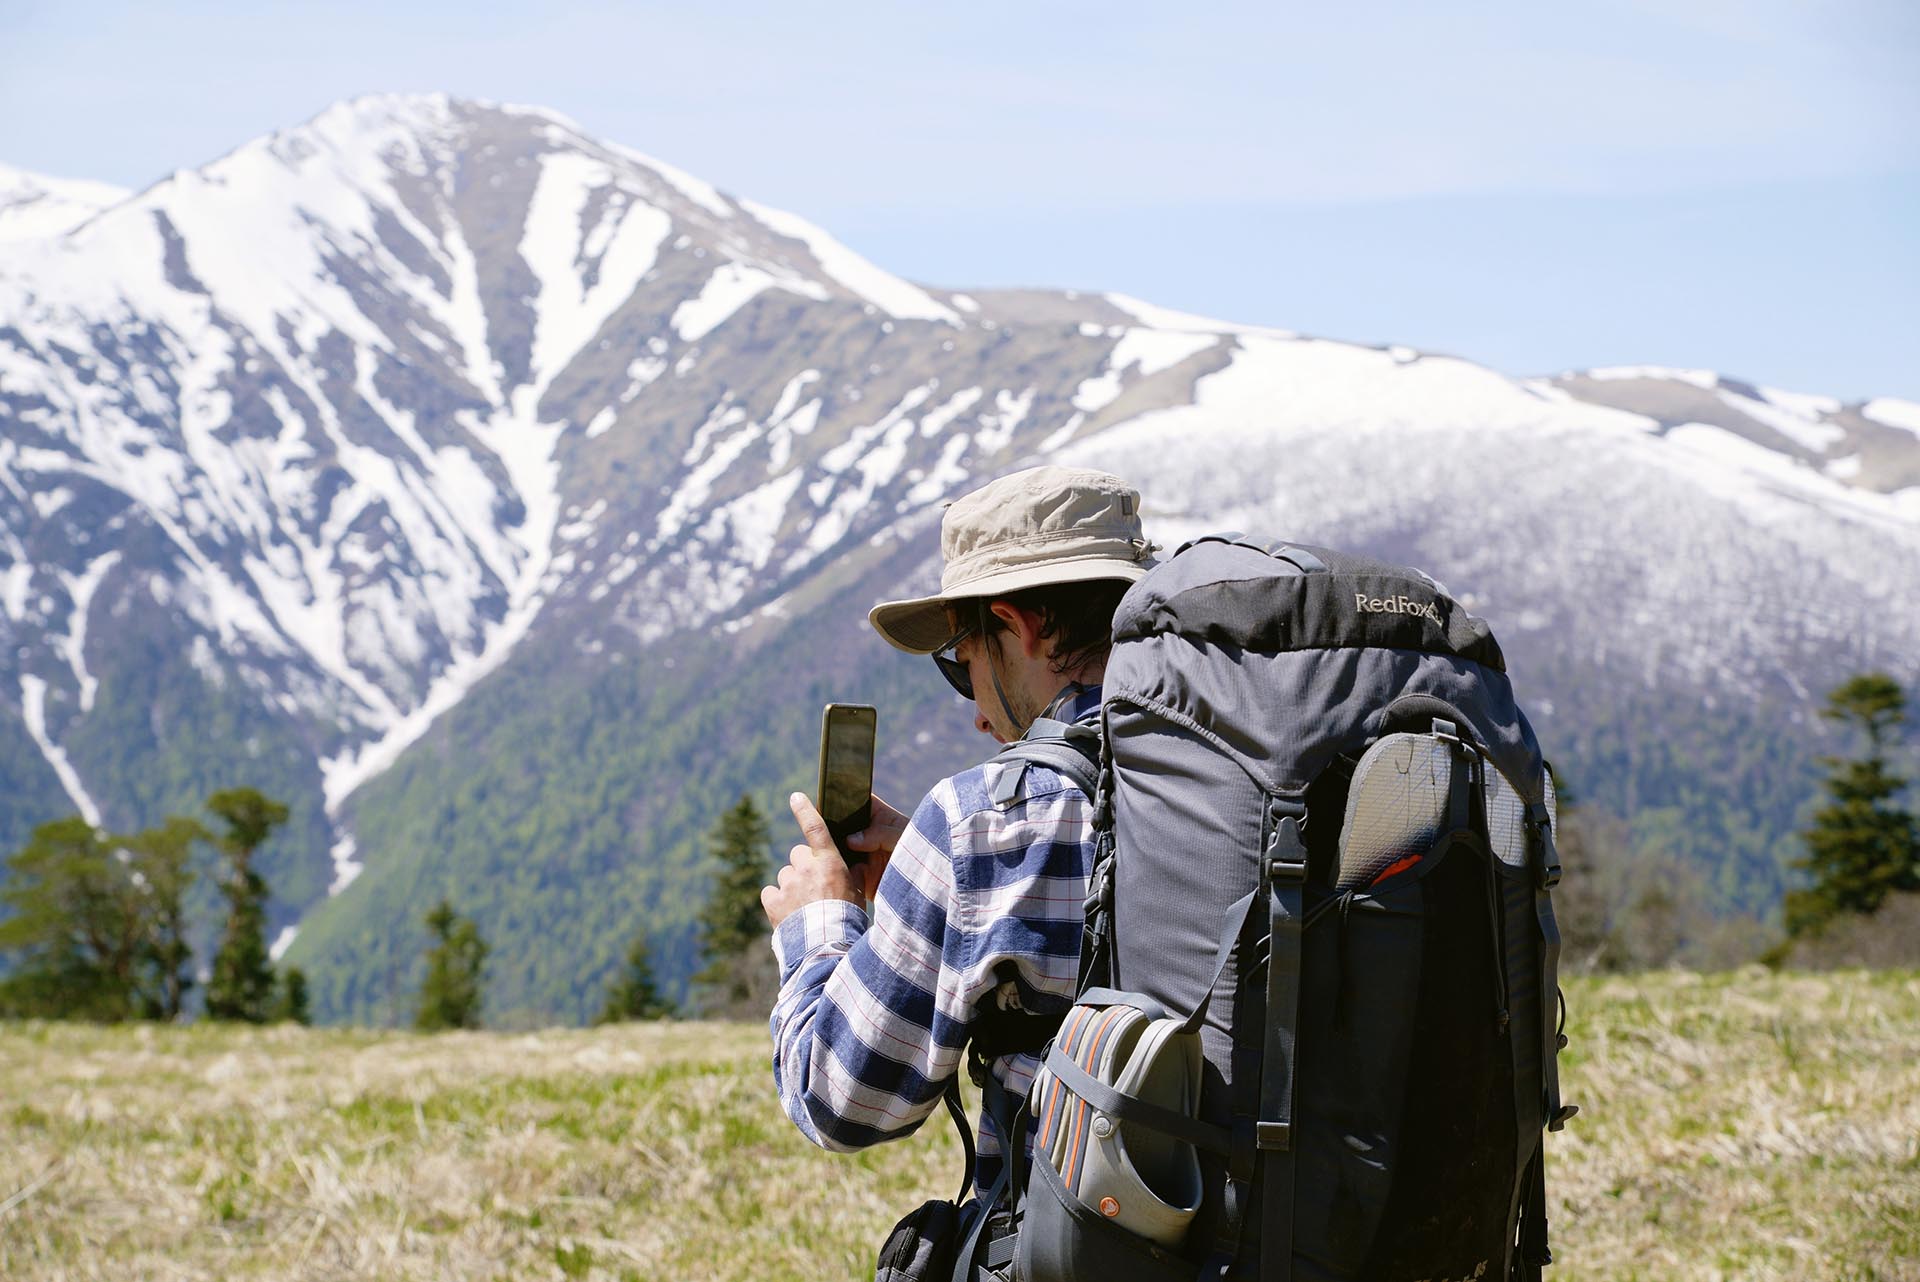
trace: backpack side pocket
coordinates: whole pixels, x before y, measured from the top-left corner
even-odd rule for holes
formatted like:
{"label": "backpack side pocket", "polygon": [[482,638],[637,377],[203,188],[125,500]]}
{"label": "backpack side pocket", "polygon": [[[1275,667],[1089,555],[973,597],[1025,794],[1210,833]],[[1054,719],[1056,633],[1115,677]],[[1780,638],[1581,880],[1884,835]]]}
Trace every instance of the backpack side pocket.
{"label": "backpack side pocket", "polygon": [[952,1201],[937,1199],[926,1202],[901,1219],[890,1232],[879,1253],[874,1282],[950,1282],[960,1230],[959,1208]]}

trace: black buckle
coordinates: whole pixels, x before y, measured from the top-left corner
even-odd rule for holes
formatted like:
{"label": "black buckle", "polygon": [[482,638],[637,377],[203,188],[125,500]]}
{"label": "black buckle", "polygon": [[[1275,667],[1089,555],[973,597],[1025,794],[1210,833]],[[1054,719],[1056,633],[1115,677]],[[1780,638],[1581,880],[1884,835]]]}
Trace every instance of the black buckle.
{"label": "black buckle", "polygon": [[1114,885],[1111,862],[1107,860],[1100,860],[1095,866],[1089,892],[1083,904],[1083,916],[1090,918],[1098,913],[1110,913],[1114,903]]}
{"label": "black buckle", "polygon": [[1269,859],[1267,869],[1269,882],[1279,881],[1296,882],[1304,881],[1307,875],[1307,865],[1305,860],[1294,861],[1279,857]]}
{"label": "black buckle", "polygon": [[1291,1123],[1260,1121],[1256,1128],[1256,1144],[1259,1149],[1267,1151],[1291,1151]]}
{"label": "black buckle", "polygon": [[1277,882],[1300,883],[1306,879],[1308,853],[1300,832],[1301,817],[1276,805],[1271,813],[1273,825],[1267,837],[1262,871],[1265,884],[1270,885]]}

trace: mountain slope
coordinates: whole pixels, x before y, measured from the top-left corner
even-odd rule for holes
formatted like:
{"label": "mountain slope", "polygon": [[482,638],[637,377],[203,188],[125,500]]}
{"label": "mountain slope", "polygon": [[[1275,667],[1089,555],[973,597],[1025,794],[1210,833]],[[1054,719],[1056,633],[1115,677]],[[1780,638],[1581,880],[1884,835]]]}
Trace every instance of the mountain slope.
{"label": "mountain slope", "polygon": [[884,273],[802,220],[734,197],[541,111],[428,97],[359,99],[155,185],[59,235],[0,245],[0,709],[21,725],[0,757],[1,841],[75,805],[125,827],[241,780],[291,799],[296,818],[269,853],[276,929],[303,922],[291,954],[313,969],[324,1015],[404,1018],[427,905],[444,893],[476,913],[496,947],[491,995],[502,1017],[583,1016],[631,930],[648,928],[672,975],[691,965],[700,832],[740,790],[769,799],[807,779],[819,702],[837,696],[882,704],[883,785],[902,802],[982,750],[931,675],[864,634],[866,606],[933,580],[940,505],[988,476],[1049,456],[1111,467],[1142,486],[1150,529],[1166,545],[1207,527],[1253,527],[1411,560],[1448,581],[1496,626],[1550,751],[1587,794],[1719,875],[1729,904],[1770,905],[1822,732],[1810,710],[1826,685],[1863,666],[1920,674],[1920,407],[1889,400],[1849,406],[1688,371],[1619,370],[1515,381],[1462,360],[1367,348],[1184,316],[1116,296],[927,290]]}

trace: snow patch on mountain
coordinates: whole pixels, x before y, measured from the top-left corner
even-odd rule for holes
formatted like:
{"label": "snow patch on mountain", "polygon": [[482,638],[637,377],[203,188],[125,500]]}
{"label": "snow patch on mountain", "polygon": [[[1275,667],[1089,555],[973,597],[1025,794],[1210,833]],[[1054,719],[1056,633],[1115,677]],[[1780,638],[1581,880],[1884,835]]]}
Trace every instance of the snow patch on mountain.
{"label": "snow patch on mountain", "polygon": [[1108,369],[1123,373],[1133,368],[1140,378],[1150,377],[1217,345],[1221,340],[1213,334],[1136,328],[1131,328],[1125,332],[1109,357]]}
{"label": "snow patch on mountain", "polygon": [[624,145],[615,143],[603,144],[610,150],[655,172],[678,192],[703,209],[721,218],[734,218],[736,211],[721,192],[711,184],[677,167]]}
{"label": "snow patch on mountain", "polygon": [[920,434],[924,437],[932,437],[940,435],[960,416],[973,408],[982,399],[983,389],[975,385],[956,393],[940,406],[924,415],[920,421]]}
{"label": "snow patch on mountain", "polygon": [[1119,293],[1107,293],[1102,296],[1106,302],[1119,309],[1150,331],[1205,334],[1209,335],[1250,334],[1281,338],[1295,337],[1293,331],[1225,321],[1159,306],[1131,296]]}
{"label": "snow patch on mountain", "polygon": [[1876,398],[1862,406],[1861,413],[1866,417],[1884,425],[1910,431],[1920,438],[1920,403],[1894,398]]}
{"label": "snow patch on mountain", "polygon": [[769,419],[769,423],[778,423],[788,418],[798,406],[805,389],[821,381],[821,372],[815,368],[807,368],[788,379],[776,401],[775,407]]}
{"label": "snow patch on mountain", "polygon": [[1720,376],[1711,370],[1674,368],[1649,365],[1631,365],[1594,368],[1582,371],[1573,371],[1576,375],[1597,381],[1664,380],[1681,382],[1710,391],[1719,388]]}
{"label": "snow patch on mountain", "polygon": [[1076,418],[1083,418],[1087,414],[1095,413],[1118,398],[1123,388],[1121,374],[1113,368],[1106,368],[1099,374],[1081,381],[1071,398],[1071,404],[1082,413]]}
{"label": "snow patch on mountain", "polygon": [[45,681],[37,675],[22,673],[20,679],[22,716],[29,734],[55,773],[71,801],[90,825],[98,829],[102,824],[101,812],[86,790],[77,771],[73,768],[64,750],[53,741],[48,732],[46,721],[46,705],[47,687]]}
{"label": "snow patch on mountain", "polygon": [[880,268],[850,250],[820,228],[798,216],[747,200],[740,205],[773,232],[801,242],[826,274],[855,295],[895,318],[931,320],[957,326],[962,323],[958,315],[919,288]]}
{"label": "snow patch on mountain", "polygon": [[[833,489],[833,478],[856,465],[869,481],[886,465],[873,463],[868,456],[873,447],[930,398],[937,389],[936,380],[915,386],[907,391],[898,402],[872,423],[854,428],[842,443],[825,453],[818,462],[819,469],[828,476],[814,487],[816,505],[825,502],[825,494]],[[888,446],[884,452],[889,459],[899,455],[898,449]]]}
{"label": "snow patch on mountain", "polygon": [[1821,418],[1819,410],[1811,414],[1803,412],[1813,401],[1776,401],[1771,393],[1765,402],[1722,388],[1718,393],[1718,399],[1731,408],[1766,425],[1811,453],[1822,454],[1846,435],[1844,429]]}
{"label": "snow patch on mountain", "polygon": [[329,896],[335,896],[348,888],[364,868],[358,857],[356,838],[350,833],[339,836],[330,849],[330,857],[334,875],[327,891]]}
{"label": "snow patch on mountain", "polygon": [[[617,182],[608,166],[575,152],[556,152],[541,157],[541,173],[527,212],[519,253],[540,283],[531,370],[537,398],[592,338],[648,271],[673,228],[671,216],[617,188],[608,197],[605,231],[584,229],[583,215],[593,196]],[[591,286],[583,278],[589,265],[598,269]]]}
{"label": "snow patch on mountain", "polygon": [[1740,507],[1756,521],[1790,526],[1803,522],[1810,499],[1828,507],[1854,511],[1863,517],[1898,522],[1900,518],[1888,496],[1854,488],[1827,474],[1715,425],[1688,422],[1668,430],[1663,442],[1680,456],[1673,464],[1706,491]]}
{"label": "snow patch on mountain", "polygon": [[324,759],[320,763],[326,812],[337,815],[344,801],[361,785],[390,766],[431,727],[433,721],[459,703],[478,682],[494,671],[527,633],[543,601],[532,596],[510,609],[504,621],[491,631],[482,650],[459,653],[434,679],[424,699],[410,710],[381,724],[378,737]]}
{"label": "snow patch on mountain", "polygon": [[[725,548],[728,556],[755,570],[765,568],[778,545],[778,536],[792,500],[804,478],[800,470],[796,469],[763,484],[739,498],[717,508],[700,529],[700,536],[711,546]],[[715,602],[717,609],[729,608],[733,601]]]}
{"label": "snow patch on mountain", "polygon": [[1761,397],[1767,401],[1804,419],[1815,420],[1827,415],[1838,413],[1843,406],[1838,398],[1824,395],[1792,392],[1764,386],[1757,389]]}
{"label": "snow patch on mountain", "polygon": [[918,432],[918,423],[910,416],[928,401],[937,389],[938,379],[910,388],[899,401],[874,422],[854,429],[844,441],[822,456],[817,464],[821,475],[808,489],[808,497],[818,511],[812,520],[802,545],[787,558],[782,572],[794,574],[840,543],[879,488],[892,480],[903,468],[910,444]]}
{"label": "snow patch on mountain", "polygon": [[78,576],[60,573],[71,604],[68,629],[54,644],[73,672],[81,695],[81,712],[86,713],[93,710],[99,682],[86,665],[86,643],[89,615],[93,599],[105,575],[120,559],[121,553],[116,549],[91,560]]}
{"label": "snow patch on mountain", "polygon": [[810,435],[817,425],[823,402],[817,397],[801,405],[800,400],[806,389],[822,380],[818,369],[809,368],[792,377],[784,386],[768,423],[768,438],[769,446],[767,468],[769,475],[778,474],[787,468],[791,460],[794,440]]}
{"label": "snow patch on mountain", "polygon": [[672,315],[670,324],[683,341],[691,343],[703,339],[754,297],[776,283],[772,275],[757,268],[739,263],[727,262],[719,265],[703,287],[700,294],[679,304]]}
{"label": "snow patch on mountain", "polygon": [[715,483],[749,447],[764,434],[764,426],[750,421],[745,409],[723,402],[714,408],[698,430],[681,463],[690,468],[655,521],[655,531],[646,548],[651,553],[658,550],[680,533],[690,517],[707,501]]}

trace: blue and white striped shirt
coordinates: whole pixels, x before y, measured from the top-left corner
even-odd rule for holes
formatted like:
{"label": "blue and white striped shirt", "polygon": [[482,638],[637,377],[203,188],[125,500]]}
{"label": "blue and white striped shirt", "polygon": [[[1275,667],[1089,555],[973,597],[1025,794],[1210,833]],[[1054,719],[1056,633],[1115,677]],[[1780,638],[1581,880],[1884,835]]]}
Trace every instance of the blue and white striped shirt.
{"label": "blue and white striped shirt", "polygon": [[[1015,964],[1031,1010],[1066,1010],[1075,996],[1086,890],[1093,849],[1092,804],[1073,784],[1045,766],[1029,765],[1019,799],[1000,807],[991,796],[1004,764],[990,761],[938,783],[916,810],[879,883],[871,921],[860,907],[840,900],[811,903],[784,920],[773,938],[783,983],[771,1015],[775,1079],[783,1107],[805,1136],[826,1149],[848,1152],[912,1133],[936,1107],[947,1080],[960,1068],[975,1006],[998,985],[994,968],[1003,961]],[[1025,1054],[1001,1057],[992,1069],[1013,1099],[1026,1096],[1039,1061]],[[978,1187],[989,1187],[1001,1165],[1002,1142],[989,1116],[979,1118]],[[1070,722],[1099,711],[1098,687],[1073,687],[1046,715]]]}

